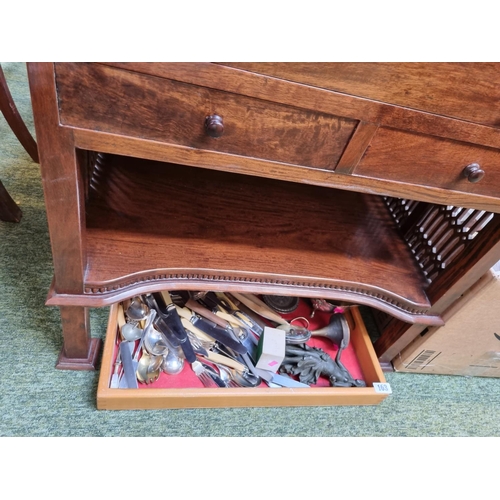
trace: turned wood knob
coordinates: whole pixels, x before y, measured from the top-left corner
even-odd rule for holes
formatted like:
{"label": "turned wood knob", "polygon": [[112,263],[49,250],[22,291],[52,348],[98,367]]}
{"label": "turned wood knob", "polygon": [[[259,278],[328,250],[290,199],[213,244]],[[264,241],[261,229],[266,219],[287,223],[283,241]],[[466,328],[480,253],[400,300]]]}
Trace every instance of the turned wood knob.
{"label": "turned wood knob", "polygon": [[481,169],[480,165],[476,163],[473,163],[465,167],[463,171],[463,175],[466,177],[469,182],[474,183],[478,182],[483,178],[485,174],[484,170]]}
{"label": "turned wood knob", "polygon": [[208,135],[215,138],[222,137],[224,130],[223,118],[218,115],[208,115],[205,120],[205,129]]}

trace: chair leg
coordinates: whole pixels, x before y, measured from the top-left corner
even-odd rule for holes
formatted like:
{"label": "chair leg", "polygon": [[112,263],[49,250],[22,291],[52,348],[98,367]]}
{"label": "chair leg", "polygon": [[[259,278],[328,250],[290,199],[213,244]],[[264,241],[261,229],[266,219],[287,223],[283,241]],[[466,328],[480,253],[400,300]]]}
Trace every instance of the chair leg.
{"label": "chair leg", "polygon": [[18,139],[35,163],[39,163],[38,150],[37,145],[31,134],[25,124],[15,105],[8,87],[1,65],[0,66],[0,108],[7,122]]}
{"label": "chair leg", "polygon": [[0,220],[8,222],[18,222],[21,220],[22,214],[21,210],[11,197],[0,180]]}

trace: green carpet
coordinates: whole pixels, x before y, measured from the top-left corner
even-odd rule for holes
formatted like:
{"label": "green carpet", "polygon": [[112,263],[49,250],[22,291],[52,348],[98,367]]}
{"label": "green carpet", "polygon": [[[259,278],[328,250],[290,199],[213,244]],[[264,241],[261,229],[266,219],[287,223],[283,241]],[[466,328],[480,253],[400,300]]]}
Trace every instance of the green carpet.
{"label": "green carpet", "polygon": [[[368,407],[259,408],[144,411],[98,411],[95,404],[98,372],[59,371],[54,368],[62,343],[58,309],[43,305],[52,277],[52,264],[39,167],[31,160],[9,128],[0,115],[0,179],[24,213],[20,224],[0,222],[0,409],[0,436],[246,436],[499,436],[500,382],[494,379],[390,373],[386,376],[394,393],[378,406]],[[25,65],[21,63],[1,63],[17,105],[29,128],[34,132]],[[108,308],[91,310],[93,335],[102,337],[105,333]]]}

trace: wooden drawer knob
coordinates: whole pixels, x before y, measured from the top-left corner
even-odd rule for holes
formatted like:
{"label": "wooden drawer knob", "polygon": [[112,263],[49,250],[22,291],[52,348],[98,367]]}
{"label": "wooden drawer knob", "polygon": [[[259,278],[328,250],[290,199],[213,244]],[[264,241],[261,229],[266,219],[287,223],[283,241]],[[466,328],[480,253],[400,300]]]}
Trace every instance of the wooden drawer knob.
{"label": "wooden drawer knob", "polygon": [[480,165],[476,163],[473,163],[464,168],[463,173],[469,182],[474,183],[478,182],[483,178],[485,174],[484,170],[481,169]]}
{"label": "wooden drawer knob", "polygon": [[224,129],[223,118],[218,115],[208,115],[205,120],[205,129],[208,135],[215,138],[222,137]]}

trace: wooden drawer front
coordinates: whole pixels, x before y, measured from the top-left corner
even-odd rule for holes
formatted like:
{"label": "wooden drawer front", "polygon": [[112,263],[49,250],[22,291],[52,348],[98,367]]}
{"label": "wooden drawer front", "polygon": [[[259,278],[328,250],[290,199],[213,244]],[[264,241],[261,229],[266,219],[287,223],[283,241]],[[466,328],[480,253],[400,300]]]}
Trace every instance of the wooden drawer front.
{"label": "wooden drawer front", "polygon": [[[324,169],[334,169],[356,125],[356,121],[282,105],[176,81],[121,70],[98,64],[65,64],[56,64],[56,73],[61,122],[66,125],[165,142],[190,147]],[[222,136],[217,138],[210,137],[205,130],[205,120],[210,114],[222,117],[224,130]]]}
{"label": "wooden drawer front", "polygon": [[[459,142],[387,129],[379,129],[366,153],[354,171],[355,175],[396,181],[419,185],[478,194],[488,196],[500,197],[500,151]],[[475,183],[469,181],[463,174],[464,168],[476,162],[485,173],[484,178]]]}
{"label": "wooden drawer front", "polygon": [[[235,407],[306,406],[369,405],[379,404],[389,394],[375,389],[373,383],[385,384],[386,381],[360,313],[356,308],[351,309],[352,313],[347,316],[351,330],[349,346],[343,354],[343,362],[348,349],[356,359],[361,371],[360,375],[366,383],[366,387],[344,387],[312,386],[308,388],[270,388],[264,385],[258,387],[216,388],[199,387],[200,383],[194,384],[187,381],[185,388],[177,378],[183,376],[162,374],[163,380],[167,380],[169,387],[157,383],[149,385],[139,384],[139,389],[111,389],[110,384],[117,352],[118,329],[117,324],[118,307],[116,303],[111,307],[97,392],[97,408],[108,410],[133,409],[146,409]],[[189,367],[185,365],[184,370],[189,371]],[[347,362],[346,367],[350,369]]]}
{"label": "wooden drawer front", "polygon": [[237,63],[224,63],[224,65],[305,84],[395,105],[491,126],[498,127],[500,116],[498,106],[500,98],[500,66],[499,62],[475,63],[446,62],[442,63],[396,63],[392,62],[350,63],[345,62],[337,63],[269,63],[239,62]]}

